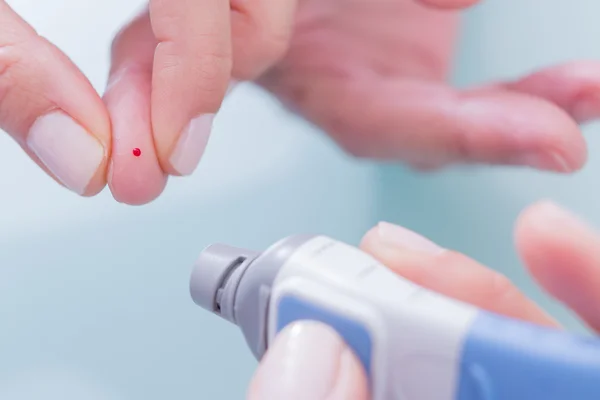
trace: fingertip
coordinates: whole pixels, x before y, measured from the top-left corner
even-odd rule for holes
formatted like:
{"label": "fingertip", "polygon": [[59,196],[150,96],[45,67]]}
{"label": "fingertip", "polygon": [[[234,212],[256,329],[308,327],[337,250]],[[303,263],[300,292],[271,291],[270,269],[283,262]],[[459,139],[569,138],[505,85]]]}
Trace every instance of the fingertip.
{"label": "fingertip", "polygon": [[595,233],[582,221],[576,216],[565,210],[550,200],[543,200],[529,207],[523,211],[517,220],[515,231],[515,239],[517,248],[531,274],[545,287],[552,292],[560,286],[559,280],[568,271],[573,276],[577,274],[579,270],[578,266],[587,264],[582,258],[592,257],[597,240]]}
{"label": "fingertip", "polygon": [[345,349],[340,358],[340,369],[332,389],[326,400],[369,400],[369,387],[365,370],[354,353],[349,349]]}
{"label": "fingertip", "polygon": [[[518,253],[524,264],[531,276],[541,283],[543,287],[554,286],[551,282],[552,271],[548,274],[550,269],[554,267],[554,263],[549,264],[545,261],[548,256],[546,248],[553,252],[553,245],[548,246],[547,233],[547,224],[545,220],[540,217],[544,214],[537,211],[549,206],[549,201],[544,201],[535,204],[527,208],[520,213],[515,224],[514,242]],[[550,279],[546,278],[550,275]]]}
{"label": "fingertip", "polygon": [[577,123],[562,109],[549,101],[530,95],[503,90],[473,90],[465,93],[459,111],[467,133],[460,137],[466,150],[482,160],[495,160],[512,165],[527,166],[542,170],[560,173],[572,173],[582,168],[587,160],[587,145]]}
{"label": "fingertip", "polygon": [[130,166],[115,171],[113,163],[109,168],[108,184],[115,201],[133,206],[146,204],[156,199],[165,189],[167,182],[167,177],[162,172],[158,173],[149,173],[142,168],[138,168]]}
{"label": "fingertip", "polygon": [[370,249],[372,247],[378,236],[377,231],[377,225],[370,229],[365,233],[361,239],[359,246],[361,249],[366,250]]}
{"label": "fingertip", "polygon": [[82,196],[91,196],[100,192],[106,184],[106,173],[107,161],[110,149],[110,143],[104,142],[93,134],[80,123],[62,110],[55,110],[37,118],[27,133],[25,142],[23,144],[30,156],[47,172],[56,180],[70,190]]}
{"label": "fingertip", "polygon": [[[115,200],[128,205],[142,205],[150,202],[157,198],[165,189],[167,182],[167,176],[160,167],[151,139],[151,131],[145,125],[142,119],[135,121],[134,115],[127,115],[116,113],[115,118],[116,123],[115,136],[115,148],[108,169],[108,185]],[[131,129],[123,129],[127,126]]]}
{"label": "fingertip", "polygon": [[543,98],[557,105],[571,115],[577,122],[582,124],[600,118],[600,63],[596,61],[577,61],[550,67],[537,71],[514,82],[504,85],[511,90]]}
{"label": "fingertip", "polygon": [[437,280],[439,259],[439,255],[449,252],[426,238],[414,232],[403,227],[382,221],[366,233],[361,241],[360,248],[396,273],[416,283],[427,287],[431,280]]}
{"label": "fingertip", "polygon": [[551,201],[545,200],[532,205],[522,213],[517,222],[515,235],[516,245],[519,253],[532,277],[543,287],[545,291],[562,301],[573,298],[573,289],[579,287],[582,291],[589,286],[586,281],[595,275],[589,266],[597,263],[589,261],[594,258],[597,239],[594,235],[590,235],[587,227],[574,216],[567,212]]}
{"label": "fingertip", "polygon": [[519,234],[519,251],[531,274],[548,293],[577,313],[593,328],[600,332],[600,315],[596,308],[600,298],[597,291],[600,286],[600,239],[597,233],[579,218],[552,203],[546,201],[534,205],[524,212],[517,227]]}
{"label": "fingertip", "polygon": [[132,205],[139,205],[147,203],[155,199],[163,191],[166,184],[167,178],[160,166],[155,150],[150,121],[150,73],[142,68],[131,68],[123,67],[111,76],[108,88],[104,96],[104,101],[111,116],[113,127],[113,150],[108,173],[108,184],[114,198],[120,202]]}
{"label": "fingertip", "polygon": [[212,130],[215,114],[211,113],[206,113],[193,118],[178,136],[176,143],[170,154],[165,168],[170,174],[180,176],[188,176],[192,174],[198,166],[208,144]]}
{"label": "fingertip", "polygon": [[521,242],[527,242],[544,239],[547,240],[571,237],[575,234],[582,234],[589,235],[591,230],[584,221],[574,214],[566,210],[551,200],[544,199],[535,203],[527,208],[518,216],[515,226],[516,239]]}
{"label": "fingertip", "polygon": [[87,197],[91,197],[95,196],[101,192],[106,187],[107,183],[107,174],[109,162],[107,157],[105,157],[96,172],[83,192],[80,196]]}
{"label": "fingertip", "polygon": [[545,229],[544,226],[546,222],[544,218],[539,218],[550,209],[551,211],[557,206],[550,200],[545,199],[537,202],[524,209],[518,216],[515,225],[515,237],[518,243],[524,240],[528,240],[532,233],[541,229],[542,233]]}
{"label": "fingertip", "polygon": [[123,71],[124,75],[111,85],[105,94],[104,99],[113,121],[113,150],[108,173],[108,183],[114,198],[118,201],[126,204],[137,205],[148,203],[160,195],[166,186],[167,177],[160,166],[155,149],[150,122],[149,107],[149,75],[139,71]]}
{"label": "fingertip", "polygon": [[288,326],[276,337],[263,358],[252,380],[247,397],[253,400],[282,399],[347,400],[366,400],[367,389],[365,372],[358,359],[335,330],[327,325],[313,321],[299,321]]}

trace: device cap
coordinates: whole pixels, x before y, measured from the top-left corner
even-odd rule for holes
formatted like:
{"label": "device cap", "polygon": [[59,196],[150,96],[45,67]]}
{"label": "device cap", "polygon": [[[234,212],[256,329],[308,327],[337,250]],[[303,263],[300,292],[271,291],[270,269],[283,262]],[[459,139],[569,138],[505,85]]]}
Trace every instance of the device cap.
{"label": "device cap", "polygon": [[200,255],[194,265],[190,282],[190,291],[193,301],[202,308],[220,315],[221,312],[219,304],[225,284],[233,272],[240,266],[248,261],[257,257],[258,253],[249,250],[221,244],[213,244],[206,248]]}

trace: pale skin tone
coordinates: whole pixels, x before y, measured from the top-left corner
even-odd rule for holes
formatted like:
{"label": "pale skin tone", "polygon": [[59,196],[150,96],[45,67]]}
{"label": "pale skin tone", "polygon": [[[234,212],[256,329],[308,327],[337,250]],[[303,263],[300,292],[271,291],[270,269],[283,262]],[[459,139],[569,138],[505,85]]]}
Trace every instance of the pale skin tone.
{"label": "pale skin tone", "polygon": [[[527,166],[562,173],[574,172],[586,164],[586,147],[578,124],[600,117],[600,65],[596,62],[578,61],[538,71],[513,81],[458,92],[446,84],[458,22],[458,11],[476,2],[465,0],[255,0],[150,0],[148,9],[122,30],[112,47],[112,69],[102,98],[75,65],[0,0],[0,127],[11,135],[34,161],[58,182],[84,195],[94,196],[108,184],[116,200],[131,204],[145,204],[163,192],[169,176],[184,175],[173,159],[179,138],[195,117],[217,113],[231,80],[255,81],[279,97],[285,104],[325,130],[342,148],[359,157],[402,161],[418,169],[434,169],[456,163],[484,163]],[[544,203],[525,212],[516,228],[515,240],[525,265],[543,288],[581,316],[595,330],[600,329],[599,299],[600,275],[598,268],[600,239],[595,232]],[[298,325],[277,340],[259,368],[248,395],[254,399],[282,398],[267,393],[306,396],[309,389],[321,394],[309,398],[363,400],[368,398],[363,370],[338,338],[322,326]],[[366,234],[361,247],[397,273],[424,286],[492,311],[557,328],[557,323],[500,275],[463,255],[449,251],[431,253],[397,245],[382,245],[377,229]],[[331,355],[347,361],[332,363],[332,379],[317,384],[293,368],[302,368],[302,354],[309,354],[315,331]],[[64,151],[75,151],[80,163],[101,156],[84,174],[57,164],[70,158]],[[269,362],[288,364],[292,370],[280,370],[279,388],[265,384],[264,375],[274,376]],[[51,145],[66,130],[72,132],[64,146],[45,152],[34,144]],[[83,133],[93,137],[92,145],[69,148]],[[133,158],[131,149],[142,148],[142,157]],[[58,112],[62,117],[43,120],[44,116]],[[33,142],[32,132],[45,139]],[[83,129],[65,126],[67,120]],[[100,146],[100,153],[88,150]]]}
{"label": "pale skin tone", "polygon": [[[462,254],[442,248],[410,231],[381,225],[369,231],[362,240],[361,248],[372,255],[397,274],[427,288],[486,310],[551,328],[562,329],[559,323],[524,294],[505,277],[493,270]],[[600,266],[600,235],[577,217],[549,202],[540,202],[525,210],[516,222],[514,238],[516,247],[528,272],[547,293],[573,311],[596,333],[600,333]],[[299,399],[310,398],[316,400],[369,400],[365,374],[359,362],[336,334],[325,326],[309,322],[300,322],[281,333],[263,358],[248,391],[248,400]]]}
{"label": "pale skin tone", "polygon": [[[0,127],[9,133],[46,172],[70,189],[89,197],[98,193],[108,184],[116,200],[131,204],[144,204],[156,198],[164,189],[169,176],[191,174],[201,157],[210,128],[210,116],[218,112],[230,82],[254,80],[280,98],[285,104],[319,126],[344,149],[358,157],[402,161],[418,169],[435,169],[455,163],[481,163],[519,165],[557,172],[574,172],[586,163],[586,146],[578,125],[600,116],[600,65],[596,62],[579,61],[540,70],[517,80],[457,92],[445,82],[453,56],[459,11],[475,1],[447,0],[200,0],[149,0],[149,7],[117,35],[112,48],[112,66],[106,91],[101,98],[74,64],[56,48],[40,37],[4,1],[0,0]],[[132,156],[132,148],[141,148],[142,157]],[[61,118],[42,118],[58,110]],[[188,130],[196,135],[183,138]]]}

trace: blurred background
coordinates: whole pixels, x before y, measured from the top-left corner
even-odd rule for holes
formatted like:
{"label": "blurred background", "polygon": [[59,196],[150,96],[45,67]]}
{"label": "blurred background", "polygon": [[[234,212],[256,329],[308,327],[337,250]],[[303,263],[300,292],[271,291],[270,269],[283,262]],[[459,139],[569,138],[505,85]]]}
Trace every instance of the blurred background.
{"label": "blurred background", "polygon": [[[324,233],[356,245],[367,228],[384,219],[415,229],[445,246],[463,251],[509,275],[534,298],[540,301],[574,329],[581,329],[562,309],[539,293],[523,272],[512,244],[513,223],[521,209],[542,198],[551,198],[599,225],[600,207],[597,202],[600,140],[596,126],[585,127],[591,153],[588,166],[575,176],[565,177],[508,168],[459,168],[434,175],[415,174],[399,166],[359,162],[346,157],[320,133],[288,113],[259,89],[244,83],[226,100],[201,168],[192,178],[171,181],[163,197],[145,207],[130,207],[113,202],[108,190],[92,200],[80,198],[59,187],[36,167],[6,135],[0,137],[0,159],[2,163],[0,211],[0,400],[76,400],[242,399],[255,364],[238,330],[193,305],[188,292],[189,269],[203,246],[218,241],[259,249],[286,235],[299,232]],[[517,77],[538,67],[567,60],[600,57],[595,40],[600,34],[596,16],[600,6],[595,0],[572,2],[490,0],[466,13],[454,78],[457,85],[470,85],[493,79]],[[82,69],[99,91],[103,90],[109,66],[108,50],[113,33],[142,5],[143,0],[52,0],[8,0],[9,4],[44,35],[64,50]]]}

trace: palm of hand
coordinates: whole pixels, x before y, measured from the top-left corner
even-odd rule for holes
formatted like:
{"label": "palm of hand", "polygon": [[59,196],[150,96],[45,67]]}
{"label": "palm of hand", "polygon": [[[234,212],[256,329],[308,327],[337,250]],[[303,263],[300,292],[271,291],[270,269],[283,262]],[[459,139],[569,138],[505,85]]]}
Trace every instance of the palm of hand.
{"label": "palm of hand", "polygon": [[487,162],[528,166],[569,173],[581,167],[586,160],[586,148],[577,123],[600,117],[600,69],[597,63],[580,62],[541,71],[515,82],[492,85],[460,92],[445,83],[452,59],[458,22],[458,12],[428,8],[411,0],[300,0],[294,32],[289,50],[283,59],[258,81],[275,94],[287,105],[324,129],[342,147],[356,156],[403,161],[417,168],[436,168],[456,162]]}

